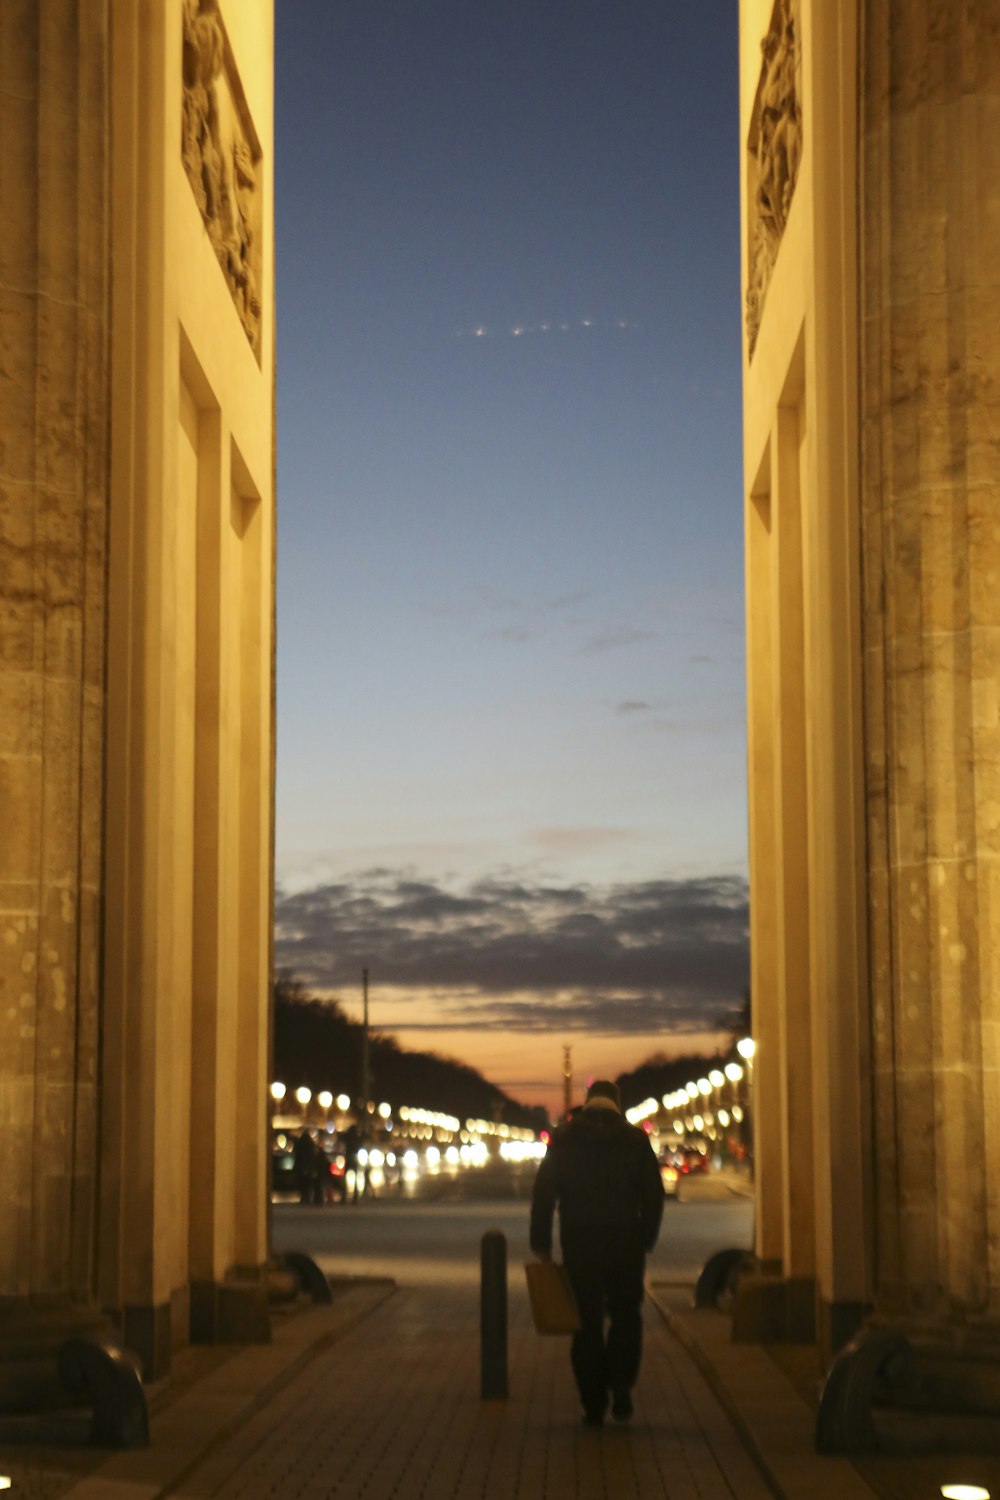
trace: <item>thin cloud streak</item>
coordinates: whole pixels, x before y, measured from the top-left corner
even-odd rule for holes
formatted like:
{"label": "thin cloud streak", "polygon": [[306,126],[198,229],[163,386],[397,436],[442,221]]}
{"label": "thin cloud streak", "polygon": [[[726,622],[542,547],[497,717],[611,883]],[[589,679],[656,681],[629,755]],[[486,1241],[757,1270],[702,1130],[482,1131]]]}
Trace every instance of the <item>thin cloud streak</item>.
{"label": "thin cloud streak", "polygon": [[600,655],[610,651],[617,650],[647,641],[658,639],[658,632],[643,629],[624,626],[619,628],[614,628],[591,638],[581,647],[580,654],[584,656]]}

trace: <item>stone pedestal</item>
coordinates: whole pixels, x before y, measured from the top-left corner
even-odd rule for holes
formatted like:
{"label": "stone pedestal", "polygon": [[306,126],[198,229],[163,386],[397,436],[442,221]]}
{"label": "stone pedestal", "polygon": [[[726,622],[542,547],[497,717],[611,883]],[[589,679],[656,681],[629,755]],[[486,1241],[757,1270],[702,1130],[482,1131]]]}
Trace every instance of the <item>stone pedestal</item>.
{"label": "stone pedestal", "polygon": [[82,1338],[103,1344],[113,1340],[113,1329],[97,1308],[66,1297],[32,1299],[6,1308],[0,1319],[0,1413],[17,1413],[62,1409],[75,1404],[73,1396],[59,1376],[59,1355],[62,1347],[70,1338]]}
{"label": "stone pedestal", "polygon": [[869,1],[864,7],[861,192],[863,629],[874,1099],[876,1316],[931,1345],[967,1358],[978,1348],[1000,1358],[1000,496],[1000,19],[995,5]]}

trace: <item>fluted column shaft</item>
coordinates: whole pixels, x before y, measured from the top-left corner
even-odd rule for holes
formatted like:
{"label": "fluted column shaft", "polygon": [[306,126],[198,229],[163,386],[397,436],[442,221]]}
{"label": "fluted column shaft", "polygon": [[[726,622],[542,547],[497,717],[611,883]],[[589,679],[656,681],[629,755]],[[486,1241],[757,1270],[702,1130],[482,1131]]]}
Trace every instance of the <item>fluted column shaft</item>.
{"label": "fluted column shaft", "polygon": [[107,28],[106,0],[3,0],[0,12],[0,690],[0,1171],[5,1201],[0,1220],[0,1304],[89,1298],[93,1267],[104,698],[105,548],[108,489]]}
{"label": "fluted column shaft", "polygon": [[956,1342],[976,1326],[992,1340],[1000,1331],[1000,13],[992,0],[958,6],[938,0],[865,0],[861,220],[864,630],[873,1048],[877,1313]]}

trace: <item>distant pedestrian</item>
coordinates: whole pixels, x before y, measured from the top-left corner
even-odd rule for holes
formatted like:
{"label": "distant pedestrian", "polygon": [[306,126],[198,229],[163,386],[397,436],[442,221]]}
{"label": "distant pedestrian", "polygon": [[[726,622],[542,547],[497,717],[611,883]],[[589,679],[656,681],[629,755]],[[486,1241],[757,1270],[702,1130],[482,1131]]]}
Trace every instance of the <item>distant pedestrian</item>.
{"label": "distant pedestrian", "polygon": [[320,1182],[320,1173],[321,1165],[325,1164],[323,1154],[308,1130],[303,1129],[296,1140],[293,1150],[295,1169],[302,1204],[314,1204],[322,1201]]}
{"label": "distant pedestrian", "polygon": [[367,1190],[367,1173],[363,1180],[360,1156],[362,1145],[362,1135],[357,1123],[352,1123],[341,1135],[340,1140],[345,1159],[345,1175],[350,1174],[351,1180],[350,1187],[352,1203],[357,1203],[363,1192]]}
{"label": "distant pedestrian", "polygon": [[539,1259],[551,1259],[554,1210],[558,1204],[563,1259],[579,1308],[581,1326],[571,1342],[571,1362],[587,1425],[602,1424],[610,1395],[612,1417],[626,1422],[633,1413],[631,1394],[641,1363],[645,1256],[655,1246],[663,1210],[664,1195],[657,1159],[645,1132],[627,1123],[621,1113],[619,1091],[614,1083],[602,1080],[591,1083],[584,1108],[556,1131],[538,1171],[532,1196],[530,1246]]}

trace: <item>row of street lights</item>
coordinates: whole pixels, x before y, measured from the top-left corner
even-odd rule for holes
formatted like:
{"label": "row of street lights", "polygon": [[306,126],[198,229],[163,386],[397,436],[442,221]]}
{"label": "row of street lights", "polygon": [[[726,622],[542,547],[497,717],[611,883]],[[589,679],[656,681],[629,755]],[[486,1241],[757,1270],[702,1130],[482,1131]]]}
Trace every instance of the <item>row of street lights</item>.
{"label": "row of street lights", "polygon": [[[368,1116],[373,1129],[410,1138],[441,1141],[458,1136],[463,1143],[495,1137],[502,1151],[505,1142],[533,1143],[537,1134],[531,1129],[480,1119],[467,1119],[464,1123],[455,1116],[414,1106],[401,1105],[395,1108],[388,1102],[354,1101],[346,1094],[333,1095],[331,1091],[312,1092],[307,1086],[301,1086],[290,1092],[284,1082],[274,1081],[269,1090],[272,1102],[272,1127],[282,1129],[325,1128],[341,1130],[349,1118],[360,1124],[363,1117]],[[310,1107],[314,1100],[323,1112],[323,1121],[319,1121]],[[293,1099],[299,1107],[297,1117],[291,1108]],[[331,1123],[331,1115],[336,1105],[335,1125]]]}
{"label": "row of street lights", "polygon": [[[345,1094],[335,1096],[329,1091],[321,1091],[316,1096],[316,1102],[323,1110],[328,1112],[336,1101],[337,1109],[342,1113],[347,1111],[351,1104],[350,1097]],[[282,1082],[275,1081],[270,1086],[270,1094],[276,1109],[281,1107],[287,1096],[287,1086]],[[313,1097],[312,1090],[302,1085],[294,1091],[293,1097],[305,1112]],[[385,1106],[387,1113],[389,1109]]]}
{"label": "row of street lights", "polygon": [[625,1113],[630,1123],[638,1125],[664,1113],[674,1134],[680,1138],[688,1136],[715,1141],[719,1138],[719,1129],[726,1133],[734,1125],[739,1127],[741,1145],[747,1147],[752,1097],[754,1042],[750,1036],[741,1039],[735,1046],[742,1063],[731,1060],[722,1067],[710,1070],[707,1075],[687,1082],[683,1087],[663,1095],[661,1101],[651,1097]]}

